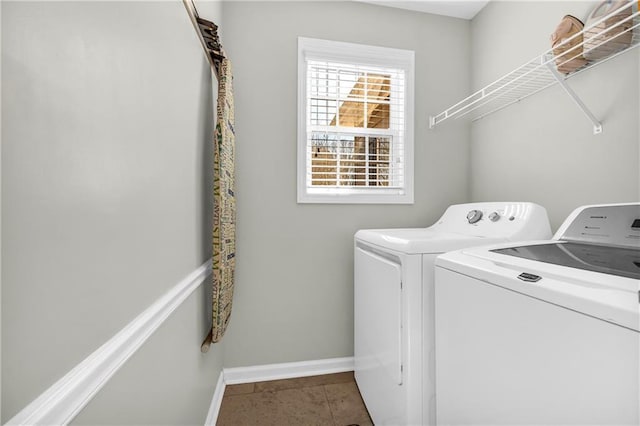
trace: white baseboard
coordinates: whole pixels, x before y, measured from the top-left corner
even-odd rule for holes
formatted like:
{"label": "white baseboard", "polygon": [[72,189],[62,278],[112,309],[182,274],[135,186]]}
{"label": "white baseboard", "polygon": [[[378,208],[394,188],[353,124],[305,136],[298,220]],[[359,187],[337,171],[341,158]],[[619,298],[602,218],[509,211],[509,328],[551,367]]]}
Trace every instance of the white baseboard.
{"label": "white baseboard", "polygon": [[220,374],[205,423],[205,426],[215,426],[219,414],[226,385],[238,384],[303,377],[352,371],[354,370],[354,357],[345,357],[319,360],[285,363],[245,367],[225,368]]}
{"label": "white baseboard", "polygon": [[7,425],[66,425],[76,416],[119,369],[193,292],[211,274],[211,262],[207,261],[161,297],[108,341],[75,367],[10,420]]}
{"label": "white baseboard", "polygon": [[342,358],[337,358],[297,362],[264,365],[247,367],[225,368],[223,371],[225,384],[237,384],[302,377],[353,371],[354,369],[354,361],[353,357],[346,357]]}
{"label": "white baseboard", "polygon": [[220,410],[224,393],[226,386],[224,379],[224,373],[222,370],[219,375],[219,376],[213,396],[211,404],[205,422],[205,426],[215,426]]}

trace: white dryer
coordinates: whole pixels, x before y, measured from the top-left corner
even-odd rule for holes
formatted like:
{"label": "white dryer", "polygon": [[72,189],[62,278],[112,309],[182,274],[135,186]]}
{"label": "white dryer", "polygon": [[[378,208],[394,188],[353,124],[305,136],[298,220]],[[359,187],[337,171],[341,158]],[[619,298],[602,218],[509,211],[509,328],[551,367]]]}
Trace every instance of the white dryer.
{"label": "white dryer", "polygon": [[550,238],[551,232],[545,208],[531,203],[495,202],[451,205],[435,224],[427,228],[403,229],[361,230],[355,234],[354,276],[354,335],[355,380],[375,425],[411,425],[434,424],[435,418],[434,382],[433,261],[438,254],[457,249],[500,242]]}
{"label": "white dryer", "polygon": [[573,212],[551,240],[471,249],[444,254],[437,259],[435,272],[437,424],[456,425],[482,424],[499,425],[639,425],[640,393],[640,203],[619,205],[585,206]]}

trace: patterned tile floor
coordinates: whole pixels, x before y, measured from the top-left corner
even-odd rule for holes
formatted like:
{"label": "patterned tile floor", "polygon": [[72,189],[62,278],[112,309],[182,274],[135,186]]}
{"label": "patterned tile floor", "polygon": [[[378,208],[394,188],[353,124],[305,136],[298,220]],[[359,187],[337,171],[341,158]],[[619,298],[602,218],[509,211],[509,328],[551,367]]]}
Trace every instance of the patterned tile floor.
{"label": "patterned tile floor", "polygon": [[334,374],[227,386],[225,392],[217,422],[217,426],[236,426],[263,425],[284,426],[321,425],[334,426],[373,425],[358,390],[352,372]]}

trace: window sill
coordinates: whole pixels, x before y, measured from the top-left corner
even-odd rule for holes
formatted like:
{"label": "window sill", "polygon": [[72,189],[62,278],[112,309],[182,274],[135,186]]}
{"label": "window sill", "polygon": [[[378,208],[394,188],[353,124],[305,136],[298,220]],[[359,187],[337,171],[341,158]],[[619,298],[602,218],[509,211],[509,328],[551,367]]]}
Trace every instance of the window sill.
{"label": "window sill", "polygon": [[307,192],[298,194],[297,201],[298,204],[414,204],[414,199],[413,194],[400,189],[390,189],[386,191],[374,193],[355,192],[351,190],[347,190],[342,193],[324,193],[321,191],[315,191],[312,193]]}

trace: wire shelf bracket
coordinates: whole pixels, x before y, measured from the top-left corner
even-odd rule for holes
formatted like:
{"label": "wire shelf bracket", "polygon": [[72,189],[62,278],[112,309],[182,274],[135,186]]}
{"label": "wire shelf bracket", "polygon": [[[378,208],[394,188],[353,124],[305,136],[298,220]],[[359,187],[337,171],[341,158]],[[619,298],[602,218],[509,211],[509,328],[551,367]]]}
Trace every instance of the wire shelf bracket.
{"label": "wire shelf bracket", "polygon": [[588,108],[580,98],[567,83],[559,72],[558,72],[553,64],[548,61],[545,65],[548,67],[549,71],[560,85],[562,88],[576,104],[585,115],[589,119],[593,125],[593,131],[594,135],[602,133],[602,125],[594,115]]}
{"label": "wire shelf bracket", "polygon": [[[594,134],[602,133],[604,127],[580,98],[566,82],[570,78],[640,46],[640,11],[635,8],[636,2],[631,2],[616,10],[564,41],[561,45],[573,43],[576,39],[583,40],[556,57],[551,49],[540,55],[481,89],[437,115],[429,116],[429,128],[432,129],[443,122],[453,118],[471,117],[471,121],[476,121],[536,94],[559,83],[562,88],[589,120],[593,126]],[[604,58],[587,62],[584,66],[566,75],[562,74],[555,69],[595,49],[606,54]],[[604,29],[598,27],[624,11],[629,15],[611,25],[604,25]],[[624,36],[629,37],[630,32],[630,43],[620,43]],[[589,44],[585,45],[587,38],[592,40]],[[598,40],[597,45],[593,40]]]}

